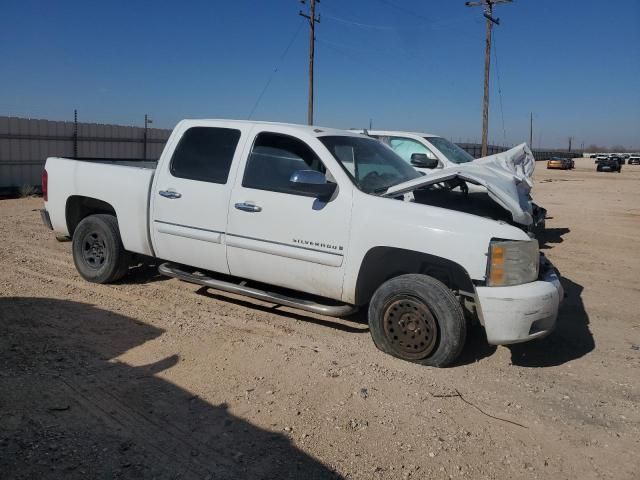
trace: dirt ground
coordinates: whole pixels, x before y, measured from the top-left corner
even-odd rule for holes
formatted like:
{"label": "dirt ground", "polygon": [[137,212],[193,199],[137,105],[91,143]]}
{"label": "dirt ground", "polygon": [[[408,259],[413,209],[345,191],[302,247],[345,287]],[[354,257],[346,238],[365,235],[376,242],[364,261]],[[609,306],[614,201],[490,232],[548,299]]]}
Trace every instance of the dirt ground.
{"label": "dirt ground", "polygon": [[580,159],[574,171],[548,171],[539,163],[533,197],[550,211],[543,250],[561,272],[568,296],[561,310],[557,332],[545,339],[509,348],[488,346],[479,328],[472,331],[462,360],[454,368],[436,369],[406,363],[380,353],[372,344],[366,324],[358,320],[335,320],[220,293],[155,275],[153,268],[139,268],[117,285],[96,286],[83,281],[75,271],[68,243],[58,243],[40,222],[41,199],[0,200],[0,478],[260,478],[446,479],[451,478],[640,479],[640,167],[624,165],[622,173],[597,173],[592,159]]}

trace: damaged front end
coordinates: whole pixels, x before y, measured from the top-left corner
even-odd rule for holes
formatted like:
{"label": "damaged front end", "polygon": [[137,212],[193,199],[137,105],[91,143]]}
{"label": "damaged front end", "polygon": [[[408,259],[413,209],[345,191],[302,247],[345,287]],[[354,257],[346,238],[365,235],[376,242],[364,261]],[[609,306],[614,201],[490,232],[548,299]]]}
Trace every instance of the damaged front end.
{"label": "damaged front end", "polygon": [[531,198],[532,176],[535,161],[528,147],[524,144],[506,152],[477,160],[471,163],[442,169],[429,175],[390,187],[383,195],[389,197],[399,197],[412,192],[415,202],[464,212],[507,222],[535,235],[545,228],[546,210],[533,202]]}

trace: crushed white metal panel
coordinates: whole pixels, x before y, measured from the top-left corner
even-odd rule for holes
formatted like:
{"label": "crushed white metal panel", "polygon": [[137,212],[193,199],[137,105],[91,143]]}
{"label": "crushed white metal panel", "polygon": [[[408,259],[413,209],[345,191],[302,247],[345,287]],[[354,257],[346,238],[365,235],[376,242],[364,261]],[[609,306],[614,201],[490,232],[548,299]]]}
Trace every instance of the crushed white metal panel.
{"label": "crushed white metal panel", "polygon": [[[502,153],[502,157],[498,159],[487,157],[480,163],[473,162],[442,169],[429,175],[404,182],[389,188],[383,195],[388,197],[400,195],[420,188],[438,184],[457,179],[485,188],[493,201],[511,213],[514,222],[527,226],[533,225],[533,209],[530,196],[532,181],[530,176],[533,172],[528,162],[527,153],[524,149],[514,152],[511,151]],[[516,171],[520,172],[522,176],[517,176]]]}
{"label": "crushed white metal panel", "polygon": [[471,165],[481,165],[486,167],[504,170],[521,179],[529,179],[529,184],[535,170],[535,159],[530,149],[526,143],[523,143],[507,151],[481,158],[475,160]]}

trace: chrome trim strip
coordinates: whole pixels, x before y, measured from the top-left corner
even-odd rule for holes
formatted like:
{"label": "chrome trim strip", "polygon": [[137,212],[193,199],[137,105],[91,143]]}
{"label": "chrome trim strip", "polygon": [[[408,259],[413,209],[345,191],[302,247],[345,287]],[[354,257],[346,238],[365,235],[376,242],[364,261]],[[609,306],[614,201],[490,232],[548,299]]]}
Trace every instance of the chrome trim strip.
{"label": "chrome trim strip", "polygon": [[294,248],[316,252],[331,255],[343,257],[343,254],[322,250],[296,245],[289,244],[287,243],[269,240],[252,237],[235,234],[227,233],[226,235],[245,239],[268,243]]}
{"label": "chrome trim strip", "polygon": [[223,232],[216,231],[203,228],[178,224],[157,220],[153,222],[158,224],[156,228],[159,233],[198,240],[212,243],[221,244],[222,240]]}
{"label": "chrome trim strip", "polygon": [[340,317],[347,316],[357,311],[357,307],[348,304],[330,305],[325,305],[306,300],[290,297],[280,294],[261,290],[237,284],[216,279],[202,275],[196,275],[182,270],[176,266],[169,263],[164,263],[159,266],[158,270],[160,274],[226,292],[243,295],[260,300],[284,306],[296,308],[318,314],[336,317]]}
{"label": "chrome trim strip", "polygon": [[224,232],[197,227],[186,225],[169,222],[158,220],[154,220],[155,223],[165,224],[168,225],[186,228],[208,232],[213,233],[223,234]]}

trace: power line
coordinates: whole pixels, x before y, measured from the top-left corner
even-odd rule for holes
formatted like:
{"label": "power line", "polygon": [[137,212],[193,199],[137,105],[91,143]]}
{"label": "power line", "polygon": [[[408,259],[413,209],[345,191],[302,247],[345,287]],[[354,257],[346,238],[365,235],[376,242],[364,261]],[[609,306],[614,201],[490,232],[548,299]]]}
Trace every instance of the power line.
{"label": "power line", "polygon": [[430,21],[430,19],[418,13],[403,6],[397,5],[393,3],[386,0],[377,0],[378,2],[396,9],[397,10],[414,17],[417,17],[424,20],[429,21]]}
{"label": "power line", "polygon": [[382,25],[375,25],[357,22],[339,17],[329,14],[325,13],[324,17],[346,24],[366,29],[385,30],[394,30],[394,27],[390,26]]}
{"label": "power line", "polygon": [[278,71],[280,65],[287,55],[290,49],[297,38],[305,23],[301,21],[298,27],[283,52],[279,58],[268,79],[257,99],[247,119],[251,119],[255,111],[267,90],[273,78]]}

